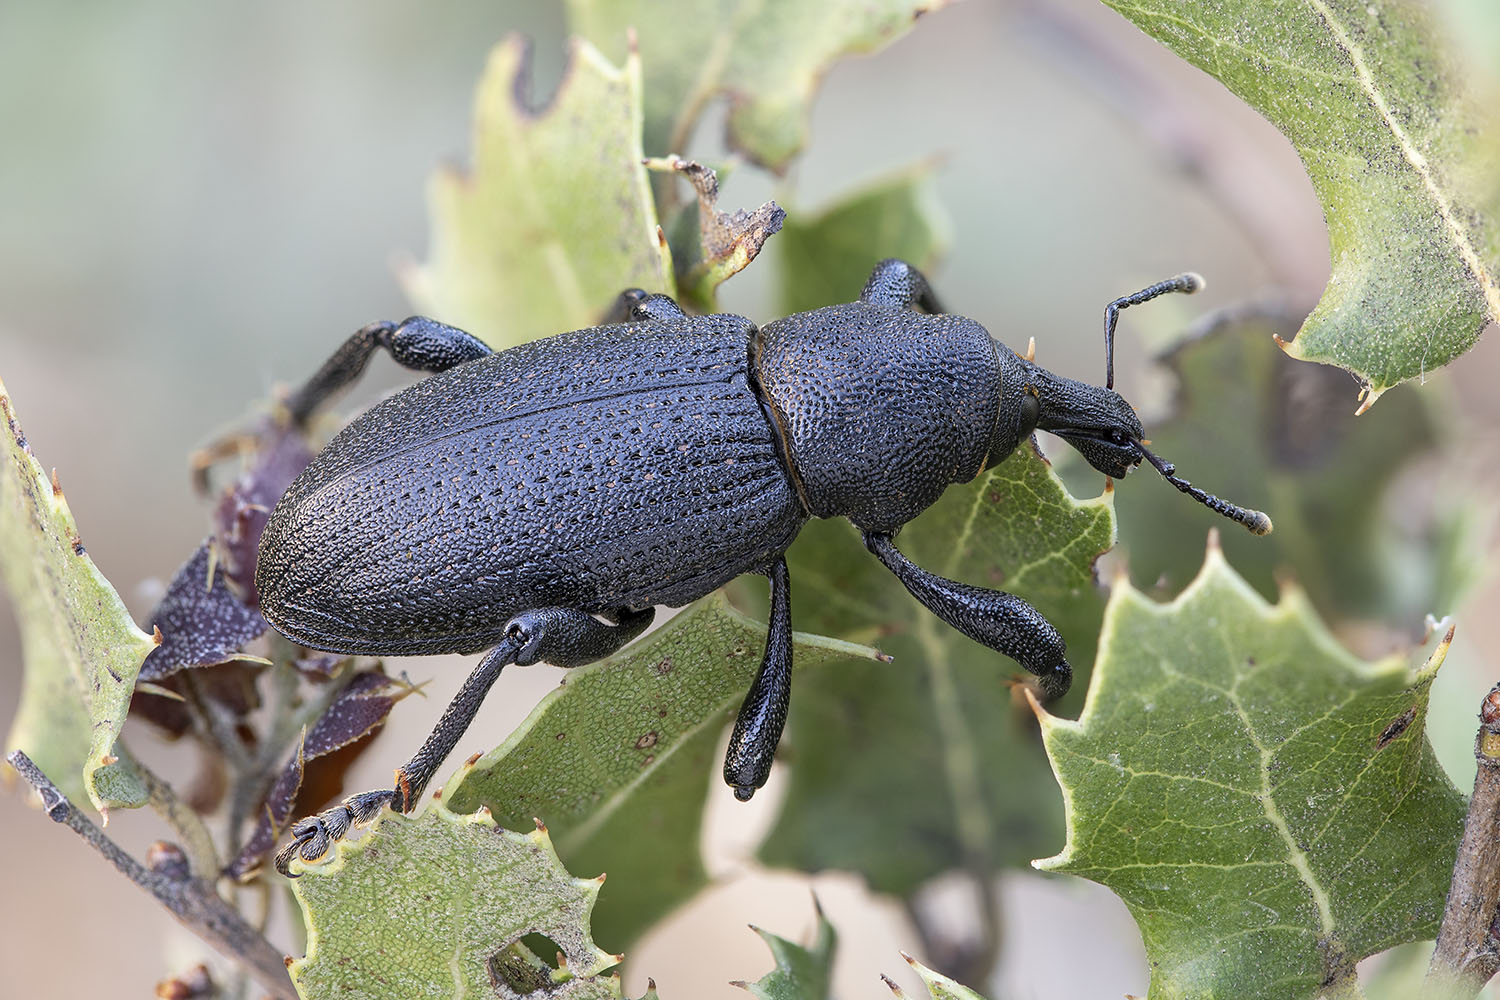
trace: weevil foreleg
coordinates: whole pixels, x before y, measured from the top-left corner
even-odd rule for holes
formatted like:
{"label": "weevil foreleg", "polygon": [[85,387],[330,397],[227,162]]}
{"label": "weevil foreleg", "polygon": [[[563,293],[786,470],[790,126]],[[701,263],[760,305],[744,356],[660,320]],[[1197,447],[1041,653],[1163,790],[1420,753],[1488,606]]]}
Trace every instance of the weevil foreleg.
{"label": "weevil foreleg", "polygon": [[873,304],[894,306],[902,308],[919,308],[929,313],[936,314],[944,312],[924,275],[912,265],[899,259],[891,258],[882,261],[875,266],[860,296],[861,301]]}
{"label": "weevil foreleg", "polygon": [[867,547],[898,578],[910,593],[943,621],[978,642],[1012,658],[1038,677],[1044,697],[1050,700],[1065,694],[1071,683],[1071,668],[1065,658],[1065,643],[1055,628],[1029,603],[1009,593],[982,588],[936,576],[916,566],[896,549],[891,534],[866,531],[862,536]]}
{"label": "weevil foreleg", "polygon": [[504,640],[485,655],[451,702],[420,750],[396,771],[395,788],[367,792],[347,798],[342,804],[294,824],[291,843],[276,856],[276,870],[291,878],[290,863],[295,856],[310,864],[319,860],[350,830],[375,818],[386,803],[402,814],[412,811],[432,777],[462,737],[505,666],[546,662],[565,667],[579,666],[608,656],[639,635],[653,621],[654,609],[616,612],[614,624],[605,623],[578,609],[552,607],[517,614],[506,624]]}
{"label": "weevil foreleg", "polygon": [[411,370],[439,372],[492,353],[490,348],[477,338],[461,330],[424,317],[411,317],[399,323],[379,322],[370,324],[355,332],[306,383],[287,398],[286,405],[294,422],[301,426],[331,395],[359,378],[376,347],[384,347],[398,364]]}
{"label": "weevil foreleg", "polygon": [[779,559],[766,571],[770,581],[770,610],[767,643],[759,671],[741,706],[729,744],[723,771],[724,779],[739,800],[747,802],[766,781],[788,714],[792,664],[792,634],[789,600],[789,579],[785,559]]}

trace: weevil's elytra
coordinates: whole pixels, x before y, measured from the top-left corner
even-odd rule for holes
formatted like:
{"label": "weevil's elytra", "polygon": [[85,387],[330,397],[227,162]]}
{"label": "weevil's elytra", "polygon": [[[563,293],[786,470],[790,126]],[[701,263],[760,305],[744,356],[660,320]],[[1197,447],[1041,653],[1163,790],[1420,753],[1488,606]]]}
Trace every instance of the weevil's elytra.
{"label": "weevil's elytra", "polygon": [[[791,657],[790,587],[784,553],[809,517],[848,517],[863,533],[865,544],[917,599],[945,622],[1034,672],[1048,698],[1064,694],[1072,678],[1063,639],[1033,607],[1013,595],[937,577],[910,563],[895,546],[894,534],[954,484],[971,480],[1040,428],[1062,436],[1099,470],[1118,478],[1146,459],[1179,489],[1261,534],[1270,520],[1198,490],[1145,448],[1135,411],[1115,391],[1059,377],[1010,351],[973,320],[943,313],[921,273],[898,260],[878,264],[858,301],[802,313],[763,326],[727,313],[689,318],[669,297],[632,290],[621,295],[622,322],[580,330],[495,353],[464,332],[421,317],[362,328],[287,402],[293,421],[304,422],[329,395],[358,376],[377,346],[408,367],[437,373],[370,409],[337,435],[277,503],[263,536],[256,580],[262,609],[273,627],[305,646],[348,654],[394,655],[488,651],[416,755],[398,770],[395,788],[364,793],[293,827],[293,841],[276,859],[285,874],[294,855],[310,862],[386,805],[409,812],[506,665],[544,661],[568,668],[601,659],[641,634],[658,605],[683,606],[745,572],[769,576],[771,596],[767,650],[732,733],[723,774],[739,799],[749,799],[766,780],[789,708]],[[1111,303],[1106,312],[1107,357],[1118,310],[1170,291],[1195,291],[1200,280],[1180,277]]]}

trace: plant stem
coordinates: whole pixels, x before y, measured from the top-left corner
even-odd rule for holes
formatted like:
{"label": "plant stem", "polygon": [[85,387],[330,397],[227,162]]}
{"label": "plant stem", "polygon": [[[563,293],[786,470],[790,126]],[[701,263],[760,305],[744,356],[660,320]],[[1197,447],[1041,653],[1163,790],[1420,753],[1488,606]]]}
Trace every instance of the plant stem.
{"label": "plant stem", "polygon": [[117,869],[156,898],[180,922],[218,950],[242,963],[276,1000],[298,1000],[280,953],[216,893],[212,883],[204,879],[150,870],[119,847],[70,802],[46,776],[22,751],[14,751],[6,759],[38,791],[48,817],[71,828]]}
{"label": "plant stem", "polygon": [[1454,866],[1452,882],[1435,949],[1423,986],[1423,998],[1475,997],[1500,968],[1500,949],[1493,931],[1500,899],[1500,850],[1495,849],[1500,830],[1500,685],[1495,685],[1482,701],[1475,753],[1478,768],[1463,835]]}
{"label": "plant stem", "polygon": [[212,836],[198,813],[179,799],[171,787],[136,758],[133,763],[146,782],[149,804],[173,829],[183,841],[183,845],[197,875],[211,882],[219,876],[220,864]]}

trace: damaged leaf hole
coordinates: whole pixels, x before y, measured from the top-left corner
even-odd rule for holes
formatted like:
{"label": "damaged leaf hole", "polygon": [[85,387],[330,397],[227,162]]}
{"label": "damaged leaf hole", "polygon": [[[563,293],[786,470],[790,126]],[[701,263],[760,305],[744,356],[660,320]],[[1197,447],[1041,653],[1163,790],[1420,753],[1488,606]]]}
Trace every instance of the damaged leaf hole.
{"label": "damaged leaf hole", "polygon": [[543,998],[553,995],[563,984],[557,974],[567,966],[563,950],[550,938],[540,932],[529,932],[518,937],[491,956],[487,963],[491,984],[500,996],[513,1000],[534,997]]}

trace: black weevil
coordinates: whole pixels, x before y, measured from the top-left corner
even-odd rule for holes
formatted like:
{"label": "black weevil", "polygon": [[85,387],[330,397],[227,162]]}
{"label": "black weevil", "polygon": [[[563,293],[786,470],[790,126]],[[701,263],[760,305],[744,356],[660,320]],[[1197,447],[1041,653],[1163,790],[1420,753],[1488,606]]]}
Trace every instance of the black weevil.
{"label": "black weevil", "polygon": [[764,657],[733,729],[723,775],[742,801],[765,783],[788,710],[792,654],[786,551],[809,517],[847,516],[862,532],[865,544],[922,604],[947,623],[1037,675],[1045,697],[1061,696],[1072,681],[1063,638],[1021,598],[935,576],[910,563],[893,544],[896,533],[955,483],[969,482],[1040,428],[1058,434],[1107,476],[1119,478],[1146,459],[1176,487],[1260,535],[1271,530],[1269,518],[1195,489],[1143,445],[1143,428],[1131,406],[1112,389],[1112,339],[1119,310],[1165,293],[1197,291],[1202,279],[1185,274],[1115,301],[1106,308],[1106,387],[1056,376],[1006,348],[973,320],[943,313],[922,274],[902,261],[887,260],[876,266],[858,301],[793,315],[760,328],[735,314],[686,315],[670,297],[631,290],[620,296],[622,322],[566,333],[496,353],[463,331],[421,317],[361,328],[287,403],[292,420],[302,424],[329,395],[358,376],[377,346],[408,368],[439,373],[379,403],[343,429],[297,478],[272,512],[261,543],[256,582],[264,615],[275,628],[301,645],[347,654],[486,653],[418,752],[396,772],[395,788],[362,793],[293,827],[293,839],[275,861],[285,875],[294,856],[315,862],[353,826],[370,820],[386,804],[407,813],[465,730],[504,665],[546,662],[569,668],[607,657],[646,629],[657,605],[681,606],[748,572],[770,578],[769,633]]}

